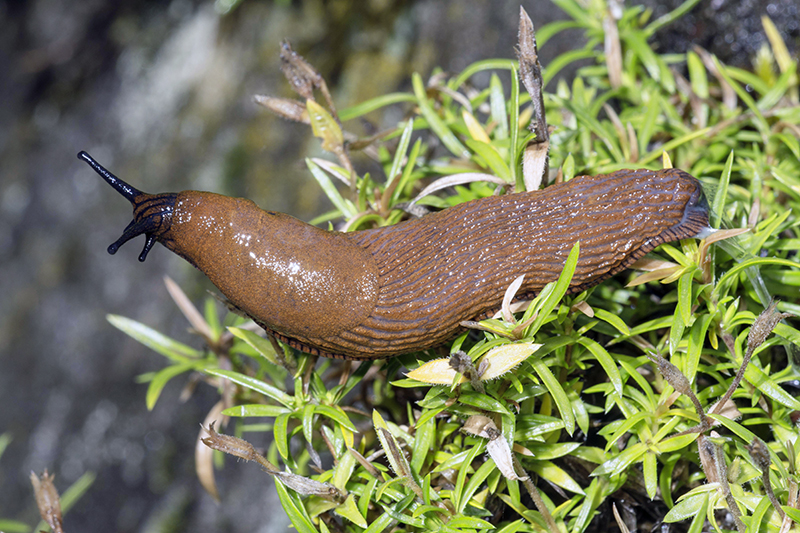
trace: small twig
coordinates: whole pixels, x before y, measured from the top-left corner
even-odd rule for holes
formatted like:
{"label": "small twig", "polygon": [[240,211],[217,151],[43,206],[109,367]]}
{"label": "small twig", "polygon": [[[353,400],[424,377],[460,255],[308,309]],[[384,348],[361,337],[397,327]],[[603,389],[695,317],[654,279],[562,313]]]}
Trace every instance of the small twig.
{"label": "small twig", "polygon": [[481,378],[483,372],[476,369],[470,357],[464,351],[458,351],[450,354],[449,364],[452,369],[461,374],[469,380],[474,390],[484,395],[485,391]]}
{"label": "small twig", "polygon": [[210,448],[249,461],[257,462],[266,473],[276,478],[286,486],[302,495],[315,495],[339,503],[343,503],[347,496],[347,492],[340,489],[329,483],[324,483],[302,476],[288,472],[281,471],[258,452],[252,444],[245,440],[237,437],[216,433],[213,422],[207,427],[203,427],[209,436],[201,439],[204,444]]}
{"label": "small twig", "polygon": [[549,133],[545,115],[545,108],[543,100],[543,91],[542,69],[539,61],[534,29],[532,21],[524,9],[520,6],[520,16],[517,53],[520,67],[520,78],[531,98],[533,113],[529,128],[535,135],[535,139],[531,140],[528,144],[523,155],[523,179],[527,190],[537,190],[541,184],[548,171]]}
{"label": "small twig", "polygon": [[776,511],[783,520],[786,516],[772,488],[769,474],[770,472],[771,460],[768,448],[762,440],[756,437],[754,441],[746,447],[749,454],[755,464],[762,473],[762,483],[768,498]]}
{"label": "small twig", "polygon": [[697,432],[702,433],[710,428],[710,423],[701,404],[691,388],[691,384],[684,374],[673,364],[657,353],[646,352],[647,357],[657,365],[662,375],[673,388],[678,392],[688,397],[692,402],[699,417],[700,423],[696,426],[680,433],[678,435]]}
{"label": "small twig", "polygon": [[741,533],[746,533],[746,527],[741,518],[741,513],[729,486],[727,465],[723,449],[711,441],[707,440],[708,444],[713,447],[713,454],[719,486],[722,488],[729,510],[733,517],[738,531]]}
{"label": "small twig", "polygon": [[561,533],[553,517],[542,498],[540,493],[530,477],[522,466],[516,456],[513,457],[515,470],[516,470],[525,487],[546,524],[550,533]]}
{"label": "small twig", "polygon": [[[734,379],[725,394],[712,412],[713,415],[719,413],[738,387],[742,380],[747,367],[755,350],[765,341],[767,337],[781,320],[793,315],[786,313],[781,313],[777,311],[777,301],[773,300],[769,305],[755,320],[748,335],[747,342],[747,346],[743,361]],[[732,356],[735,356],[735,351],[731,345],[726,342]]]}

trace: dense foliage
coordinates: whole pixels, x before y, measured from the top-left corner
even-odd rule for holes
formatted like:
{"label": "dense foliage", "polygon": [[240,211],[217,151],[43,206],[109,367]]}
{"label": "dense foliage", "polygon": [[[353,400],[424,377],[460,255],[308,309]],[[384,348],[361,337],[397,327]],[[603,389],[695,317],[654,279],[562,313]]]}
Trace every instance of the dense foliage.
{"label": "dense foliage", "polygon": [[[148,406],[154,405],[168,380],[195,371],[220,390],[221,403],[206,421],[209,445],[255,462],[272,475],[285,510],[297,531],[497,530],[505,533],[553,529],[581,532],[616,523],[622,528],[648,530],[664,520],[699,532],[707,520],[715,530],[777,531],[800,518],[798,499],[798,351],[800,332],[779,311],[799,316],[800,250],[800,111],[797,69],[768,19],[763,24],[770,43],[754,60],[754,72],[727,67],[700,48],[683,55],[658,55],[647,43],[657,29],[690,8],[695,1],[654,22],[640,6],[613,13],[601,2],[554,1],[573,18],[537,29],[539,47],[558,31],[578,27],[586,33],[587,45],[545,65],[545,85],[570,63],[585,60],[571,84],[561,80],[543,97],[550,136],[550,167],[554,178],[672,164],[701,179],[709,198],[713,228],[749,228],[661,246],[640,265],[648,273],[627,272],[578,295],[564,296],[574,265],[568,261],[561,279],[542,292],[523,313],[484,321],[482,329],[456,338],[449,352],[464,351],[475,365],[491,350],[519,344],[516,370],[489,381],[446,379],[451,385],[430,385],[401,374],[440,354],[419,354],[361,364],[321,359],[274,346],[232,314],[220,323],[217,302],[209,301],[201,315],[185,300],[180,305],[209,348],[198,351],[123,317],[110,316],[111,323],[167,357],[169,366],[149,377]],[[495,193],[496,187],[523,187],[521,158],[529,141],[530,97],[519,89],[516,61],[487,59],[454,76],[412,77],[412,92],[390,94],[337,113],[343,124],[391,105],[407,105],[408,119],[377,140],[356,139],[341,129],[332,112],[313,101],[300,104],[326,149],[338,155],[340,164],[309,158],[307,165],[336,208],[314,223],[346,221],[345,230],[392,224],[407,216],[402,207],[415,197],[421,205],[443,207]],[[349,183],[353,174],[345,149],[371,149],[385,175],[357,175],[352,189],[334,187],[334,179]],[[206,489],[215,492],[210,449],[197,468]],[[715,407],[751,355],[730,401]],[[245,442],[216,433],[215,429],[255,443],[270,442],[263,457]],[[472,85],[476,73],[491,71],[487,88]],[[753,327],[772,297],[780,301]],[[498,466],[511,451],[519,464]],[[463,428],[478,416],[483,429]],[[500,438],[508,445],[488,450]]]}

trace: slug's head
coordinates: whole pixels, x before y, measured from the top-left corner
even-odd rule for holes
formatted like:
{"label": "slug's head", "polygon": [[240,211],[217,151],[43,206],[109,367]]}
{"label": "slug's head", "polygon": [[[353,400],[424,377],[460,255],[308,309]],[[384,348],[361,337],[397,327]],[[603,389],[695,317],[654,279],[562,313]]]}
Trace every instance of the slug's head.
{"label": "slug's head", "polygon": [[178,195],[174,193],[166,193],[154,195],[148,194],[136,189],[114,175],[97,162],[86,151],[82,151],[78,154],[78,158],[86,162],[108,183],[123,196],[130,201],[133,207],[133,220],[125,229],[121,237],[108,247],[108,252],[113,255],[127,241],[143,233],[147,238],[143,249],[139,257],[139,261],[145,261],[148,253],[156,241],[166,236],[170,229],[174,207]]}

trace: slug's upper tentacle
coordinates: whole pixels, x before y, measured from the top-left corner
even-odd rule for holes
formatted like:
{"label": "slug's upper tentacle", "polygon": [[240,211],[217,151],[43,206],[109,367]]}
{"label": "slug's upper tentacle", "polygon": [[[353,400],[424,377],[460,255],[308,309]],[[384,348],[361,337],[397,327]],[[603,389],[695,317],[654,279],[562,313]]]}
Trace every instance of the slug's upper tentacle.
{"label": "slug's upper tentacle", "polygon": [[116,176],[101,165],[85,151],[78,152],[78,158],[86,162],[108,183],[132,204],[134,211],[133,221],[126,227],[120,238],[108,247],[108,253],[113,255],[125,243],[135,237],[144,234],[146,238],[145,245],[139,257],[140,262],[144,261],[155,242],[170,230],[172,215],[177,197],[177,193],[168,193],[153,195],[145,193],[135,188]]}

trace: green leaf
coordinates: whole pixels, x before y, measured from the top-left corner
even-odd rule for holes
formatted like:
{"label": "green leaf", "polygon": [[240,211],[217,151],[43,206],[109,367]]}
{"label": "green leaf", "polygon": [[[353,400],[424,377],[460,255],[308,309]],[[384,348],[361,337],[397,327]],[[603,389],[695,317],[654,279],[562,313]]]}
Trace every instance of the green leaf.
{"label": "green leaf", "polygon": [[226,370],[215,368],[207,368],[201,370],[207,374],[228,379],[244,387],[260,393],[277,401],[290,408],[294,408],[294,398],[283,391],[258,379],[233,371]]}
{"label": "green leaf", "polygon": [[[493,459],[489,458],[483,463],[471,477],[461,494],[461,503],[465,506],[481,486],[489,475],[497,469]],[[463,512],[464,508],[461,507],[458,512]],[[463,466],[468,466],[468,463]]]}
{"label": "green leaf", "polygon": [[327,173],[309,158],[306,158],[306,164],[319,185],[333,204],[342,214],[346,218],[353,218],[357,214],[357,210],[349,200],[345,200],[338,191],[332,182]]}
{"label": "green leaf", "polygon": [[286,413],[277,416],[273,428],[274,440],[279,453],[284,460],[284,461],[288,461],[290,457],[289,446],[288,423],[292,413]]}
{"label": "green leaf", "polygon": [[623,321],[621,317],[606,310],[601,308],[593,308],[595,317],[606,322],[622,333],[624,335],[631,335],[631,331],[627,324]]}
{"label": "green leaf", "polygon": [[358,526],[364,528],[368,525],[365,519],[359,511],[356,505],[353,494],[349,494],[344,503],[334,509],[335,513],[349,520]]}
{"label": "green leaf", "polygon": [[577,482],[565,471],[550,461],[542,460],[537,460],[530,465],[530,470],[534,472],[544,479],[561,487],[564,489],[577,494],[585,494],[583,490]]}
{"label": "green leaf", "polygon": [[516,62],[508,59],[488,59],[475,62],[471,64],[455,78],[448,83],[448,87],[454,90],[459,89],[463,83],[476,73],[486,70],[511,70],[516,68]]}
{"label": "green leaf", "polygon": [[319,533],[317,529],[313,526],[313,522],[306,512],[302,503],[297,496],[289,493],[283,483],[276,479],[275,485],[278,496],[282,506],[294,527],[298,533]]}
{"label": "green leaf", "polygon": [[341,407],[337,406],[317,405],[315,408],[315,412],[334,421],[350,431],[356,433],[359,431]]}
{"label": "green leaf", "polygon": [[632,464],[640,459],[647,451],[647,447],[643,442],[638,442],[627,448],[618,455],[605,462],[592,472],[591,476],[610,475],[617,475],[622,473]]}
{"label": "green leaf", "polygon": [[266,339],[252,331],[232,326],[227,328],[233,335],[243,341],[252,348],[259,354],[273,364],[278,364],[272,344]]}
{"label": "green leaf", "polygon": [[492,530],[496,527],[491,523],[476,517],[472,517],[459,515],[447,522],[447,526],[456,529],[462,528],[477,529]]}
{"label": "green leaf", "polygon": [[410,102],[415,102],[416,98],[411,93],[390,93],[366,101],[339,111],[340,120],[344,122],[360,117],[380,108],[399,103]]}
{"label": "green leaf", "polygon": [[[566,260],[562,271],[558,279],[554,285],[548,284],[540,293],[537,298],[541,302],[541,306],[535,310],[533,304],[526,313],[525,318],[526,320],[534,310],[538,311],[538,315],[530,327],[528,328],[527,335],[531,336],[536,334],[549,316],[552,311],[561,300],[568,290],[577,265],[580,252],[580,246],[578,241],[573,246]],[[552,287],[548,292],[548,287]],[[542,296],[546,294],[542,301]]]}
{"label": "green leaf", "polygon": [[[471,495],[465,495],[466,478],[470,468],[471,464],[476,457],[485,450],[484,442],[480,442],[466,451],[466,456],[459,469],[456,483],[453,492],[453,502],[458,513],[462,513],[465,509]],[[487,462],[491,461],[493,467],[494,463],[490,458]]]}
{"label": "green leaf", "polygon": [[622,382],[616,363],[609,353],[597,342],[587,337],[580,337],[577,342],[586,348],[592,353],[603,368],[610,381],[614,387],[615,392],[621,397],[623,393]]}
{"label": "green leaf", "polygon": [[467,146],[483,159],[495,175],[507,181],[510,181],[510,170],[494,146],[483,142],[472,139],[466,139]]}
{"label": "green leaf", "polygon": [[240,405],[228,408],[222,411],[222,414],[226,416],[237,417],[274,417],[291,412],[288,408],[280,406],[260,404],[249,404],[245,405]]}
{"label": "green leaf", "polygon": [[512,181],[515,185],[515,190],[520,192],[525,191],[525,187],[522,174],[519,167],[521,152],[523,148],[518,141],[519,137],[519,111],[520,101],[518,72],[516,67],[512,63],[511,70],[510,120],[509,122],[510,134],[509,165]]}
{"label": "green leaf", "polygon": [[378,518],[371,523],[364,533],[380,533],[391,524],[393,520],[392,516],[386,513],[378,514]]}
{"label": "green leaf", "polygon": [[176,341],[145,325],[131,319],[117,315],[110,314],[105,317],[115,327],[139,342],[177,363],[186,363],[190,359],[197,359],[202,357],[202,353],[182,343]]}
{"label": "green leaf", "polygon": [[[26,523],[19,521],[8,519],[0,519],[0,531],[3,531],[7,533],[29,533],[31,530],[30,526]],[[42,529],[44,529],[44,522]]]}
{"label": "green leaf", "polygon": [[752,363],[747,366],[744,376],[746,380],[763,393],[777,402],[793,410],[800,410],[800,401],[788,393],[758,367]]}
{"label": "green leaf", "polygon": [[658,487],[657,462],[656,454],[651,451],[649,451],[643,455],[643,476],[644,478],[646,491],[648,496],[651,500],[655,499]]}
{"label": "green leaf", "polygon": [[[684,520],[691,517],[697,517],[701,516],[701,526],[705,519],[706,514],[701,512],[708,509],[709,497],[709,492],[702,492],[704,493],[694,494],[677,503],[665,516],[663,520],[668,523],[672,523]],[[691,527],[694,528],[694,520]]]}
{"label": "green leaf", "polygon": [[[705,523],[708,512],[709,498],[709,493],[705,493],[702,503],[693,518],[687,533],[701,533],[704,529],[703,527]],[[665,517],[665,522],[668,522]]]}
{"label": "green leaf", "polygon": [[149,384],[146,396],[146,404],[148,411],[153,409],[163,389],[169,380],[182,373],[195,369],[197,365],[192,362],[169,366],[157,372]]}
{"label": "green leaf", "polygon": [[436,426],[432,419],[428,419],[422,423],[417,422],[414,445],[412,455],[411,464],[411,469],[415,472],[421,472],[424,463],[429,451],[433,450],[433,446],[436,433]]}
{"label": "green leaf", "polygon": [[566,393],[559,382],[541,358],[531,358],[530,363],[548,390],[557,406],[562,419],[564,423],[564,428],[571,436],[574,431],[575,427],[575,419],[571,407],[569,399]]}
{"label": "green leaf", "polygon": [[421,76],[415,72],[412,77],[412,84],[417,104],[423,117],[425,118],[429,126],[436,136],[440,139],[447,149],[457,157],[466,159],[470,159],[470,153],[463,145],[433,109],[429,102]]}
{"label": "green leaf", "polygon": [[409,145],[414,123],[413,120],[408,120],[396,149],[394,158],[389,172],[387,176],[387,183],[397,178],[399,179],[400,168],[404,159]]}
{"label": "green leaf", "polygon": [[508,117],[506,107],[506,102],[501,81],[497,75],[493,73],[490,82],[490,109],[491,117],[496,126],[493,137],[497,140],[502,140],[508,138],[509,130]]}

